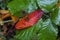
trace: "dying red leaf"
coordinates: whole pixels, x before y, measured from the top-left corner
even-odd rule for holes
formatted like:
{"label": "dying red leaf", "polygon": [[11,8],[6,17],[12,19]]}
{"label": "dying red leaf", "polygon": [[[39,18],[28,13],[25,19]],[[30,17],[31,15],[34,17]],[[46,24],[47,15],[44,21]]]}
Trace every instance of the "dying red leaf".
{"label": "dying red leaf", "polygon": [[30,27],[36,23],[42,16],[44,12],[41,10],[36,10],[34,11],[21,19],[16,25],[15,28],[18,29],[22,29]]}

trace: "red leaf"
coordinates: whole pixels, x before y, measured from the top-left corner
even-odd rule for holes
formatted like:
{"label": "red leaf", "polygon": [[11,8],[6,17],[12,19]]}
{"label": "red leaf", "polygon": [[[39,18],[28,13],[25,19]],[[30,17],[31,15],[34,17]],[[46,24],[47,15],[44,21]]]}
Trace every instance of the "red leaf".
{"label": "red leaf", "polygon": [[36,23],[42,16],[44,12],[41,10],[36,10],[26,16],[22,18],[23,19],[19,21],[15,26],[15,28],[19,30],[20,29],[22,29],[30,27]]}

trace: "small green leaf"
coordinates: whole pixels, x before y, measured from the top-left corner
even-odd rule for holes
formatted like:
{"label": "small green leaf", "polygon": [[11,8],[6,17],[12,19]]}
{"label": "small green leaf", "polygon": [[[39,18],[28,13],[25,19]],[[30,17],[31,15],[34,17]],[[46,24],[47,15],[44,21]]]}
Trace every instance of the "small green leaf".
{"label": "small green leaf", "polygon": [[57,7],[51,14],[51,18],[52,22],[56,24],[56,25],[60,25],[60,7]]}
{"label": "small green leaf", "polygon": [[58,0],[37,0],[37,2],[40,8],[46,12],[47,12],[51,11],[53,7],[57,4]]}

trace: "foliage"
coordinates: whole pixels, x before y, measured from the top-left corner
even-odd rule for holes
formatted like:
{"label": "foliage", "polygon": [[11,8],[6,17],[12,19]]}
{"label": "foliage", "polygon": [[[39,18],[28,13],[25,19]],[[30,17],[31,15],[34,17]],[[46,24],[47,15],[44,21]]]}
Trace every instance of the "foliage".
{"label": "foliage", "polygon": [[[57,26],[55,25],[60,25],[60,7],[55,8],[56,4],[57,4],[58,0],[12,0],[12,1],[8,3],[8,8],[12,15],[20,17],[23,17],[23,13],[22,15],[21,11],[24,10],[28,13],[29,13],[37,9],[38,9],[38,7],[42,10],[48,14],[50,14],[50,16],[48,15],[46,15],[50,17],[48,18],[43,21],[43,18],[40,19],[36,24],[29,28],[21,30],[16,30],[16,32],[15,39],[18,40],[56,40],[57,34]],[[51,13],[51,14],[49,13],[50,11]],[[36,3],[37,3],[37,4],[36,5]],[[37,5],[38,5],[38,6],[37,7]],[[53,11],[53,9],[54,9],[54,10]],[[51,12],[51,11],[52,11],[53,12]]]}

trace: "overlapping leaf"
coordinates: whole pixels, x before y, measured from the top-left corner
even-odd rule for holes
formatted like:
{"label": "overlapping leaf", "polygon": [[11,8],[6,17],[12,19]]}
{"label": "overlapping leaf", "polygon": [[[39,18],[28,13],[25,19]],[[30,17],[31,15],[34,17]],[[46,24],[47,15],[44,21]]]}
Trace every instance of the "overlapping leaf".
{"label": "overlapping leaf", "polygon": [[37,4],[38,3],[40,8],[46,12],[50,12],[54,7],[57,3],[59,1],[57,0],[37,0]]}
{"label": "overlapping leaf", "polygon": [[51,14],[51,18],[52,22],[56,24],[56,25],[60,25],[60,7],[57,7]]}
{"label": "overlapping leaf", "polygon": [[57,31],[54,27],[53,24],[52,24],[50,19],[47,19],[43,24],[43,28],[41,28],[38,34],[38,40],[56,40],[57,36]]}
{"label": "overlapping leaf", "polygon": [[[57,22],[57,24],[59,24],[59,20],[60,19],[59,16],[57,16],[59,14],[57,11],[58,11],[58,9],[52,13],[51,20],[50,19],[48,19],[47,20],[43,22],[43,20],[41,19],[35,25],[32,26],[33,27],[27,28],[28,29],[18,30],[16,32],[15,38],[16,40],[34,40],[36,38],[36,40],[56,40],[57,32],[56,29],[54,28],[55,26],[53,26],[52,22],[51,22],[51,20],[55,23],[55,22]],[[56,4],[58,0],[38,0],[36,1],[36,0],[13,0],[12,2],[8,3],[8,7],[11,13],[12,13],[12,15],[20,16],[19,17],[22,16],[20,12],[21,12],[21,10],[26,10],[27,13],[29,13],[32,12],[33,10],[37,9],[37,5],[36,5],[36,2],[37,2],[40,8],[46,12],[48,12],[51,11]],[[56,20],[58,19],[58,22]],[[54,14],[54,13],[56,13]],[[53,16],[53,15],[55,15]],[[57,13],[58,13],[58,14]],[[58,18],[57,17],[58,17]],[[56,18],[57,18],[57,19]]]}
{"label": "overlapping leaf", "polygon": [[16,0],[18,1],[14,0],[12,2],[8,3],[8,7],[10,11],[12,14],[12,15],[21,16],[22,16],[20,12],[22,11],[20,10],[24,10],[28,12],[26,13],[29,13],[36,9],[37,9],[35,2],[37,1],[33,0]]}
{"label": "overlapping leaf", "polygon": [[[49,19],[44,22],[41,20],[43,19],[39,20],[37,24],[36,24],[30,28],[25,29],[23,30],[17,31],[17,33],[15,37],[16,39],[21,40],[35,40],[33,39],[42,40],[56,40],[57,32],[57,31],[51,23],[51,20]],[[35,37],[37,38],[34,38]]]}
{"label": "overlapping leaf", "polygon": [[17,33],[15,37],[16,38],[20,40],[32,40],[32,38],[38,31],[38,30],[42,28],[42,19],[40,19],[37,24],[29,28],[23,30],[17,31]]}

